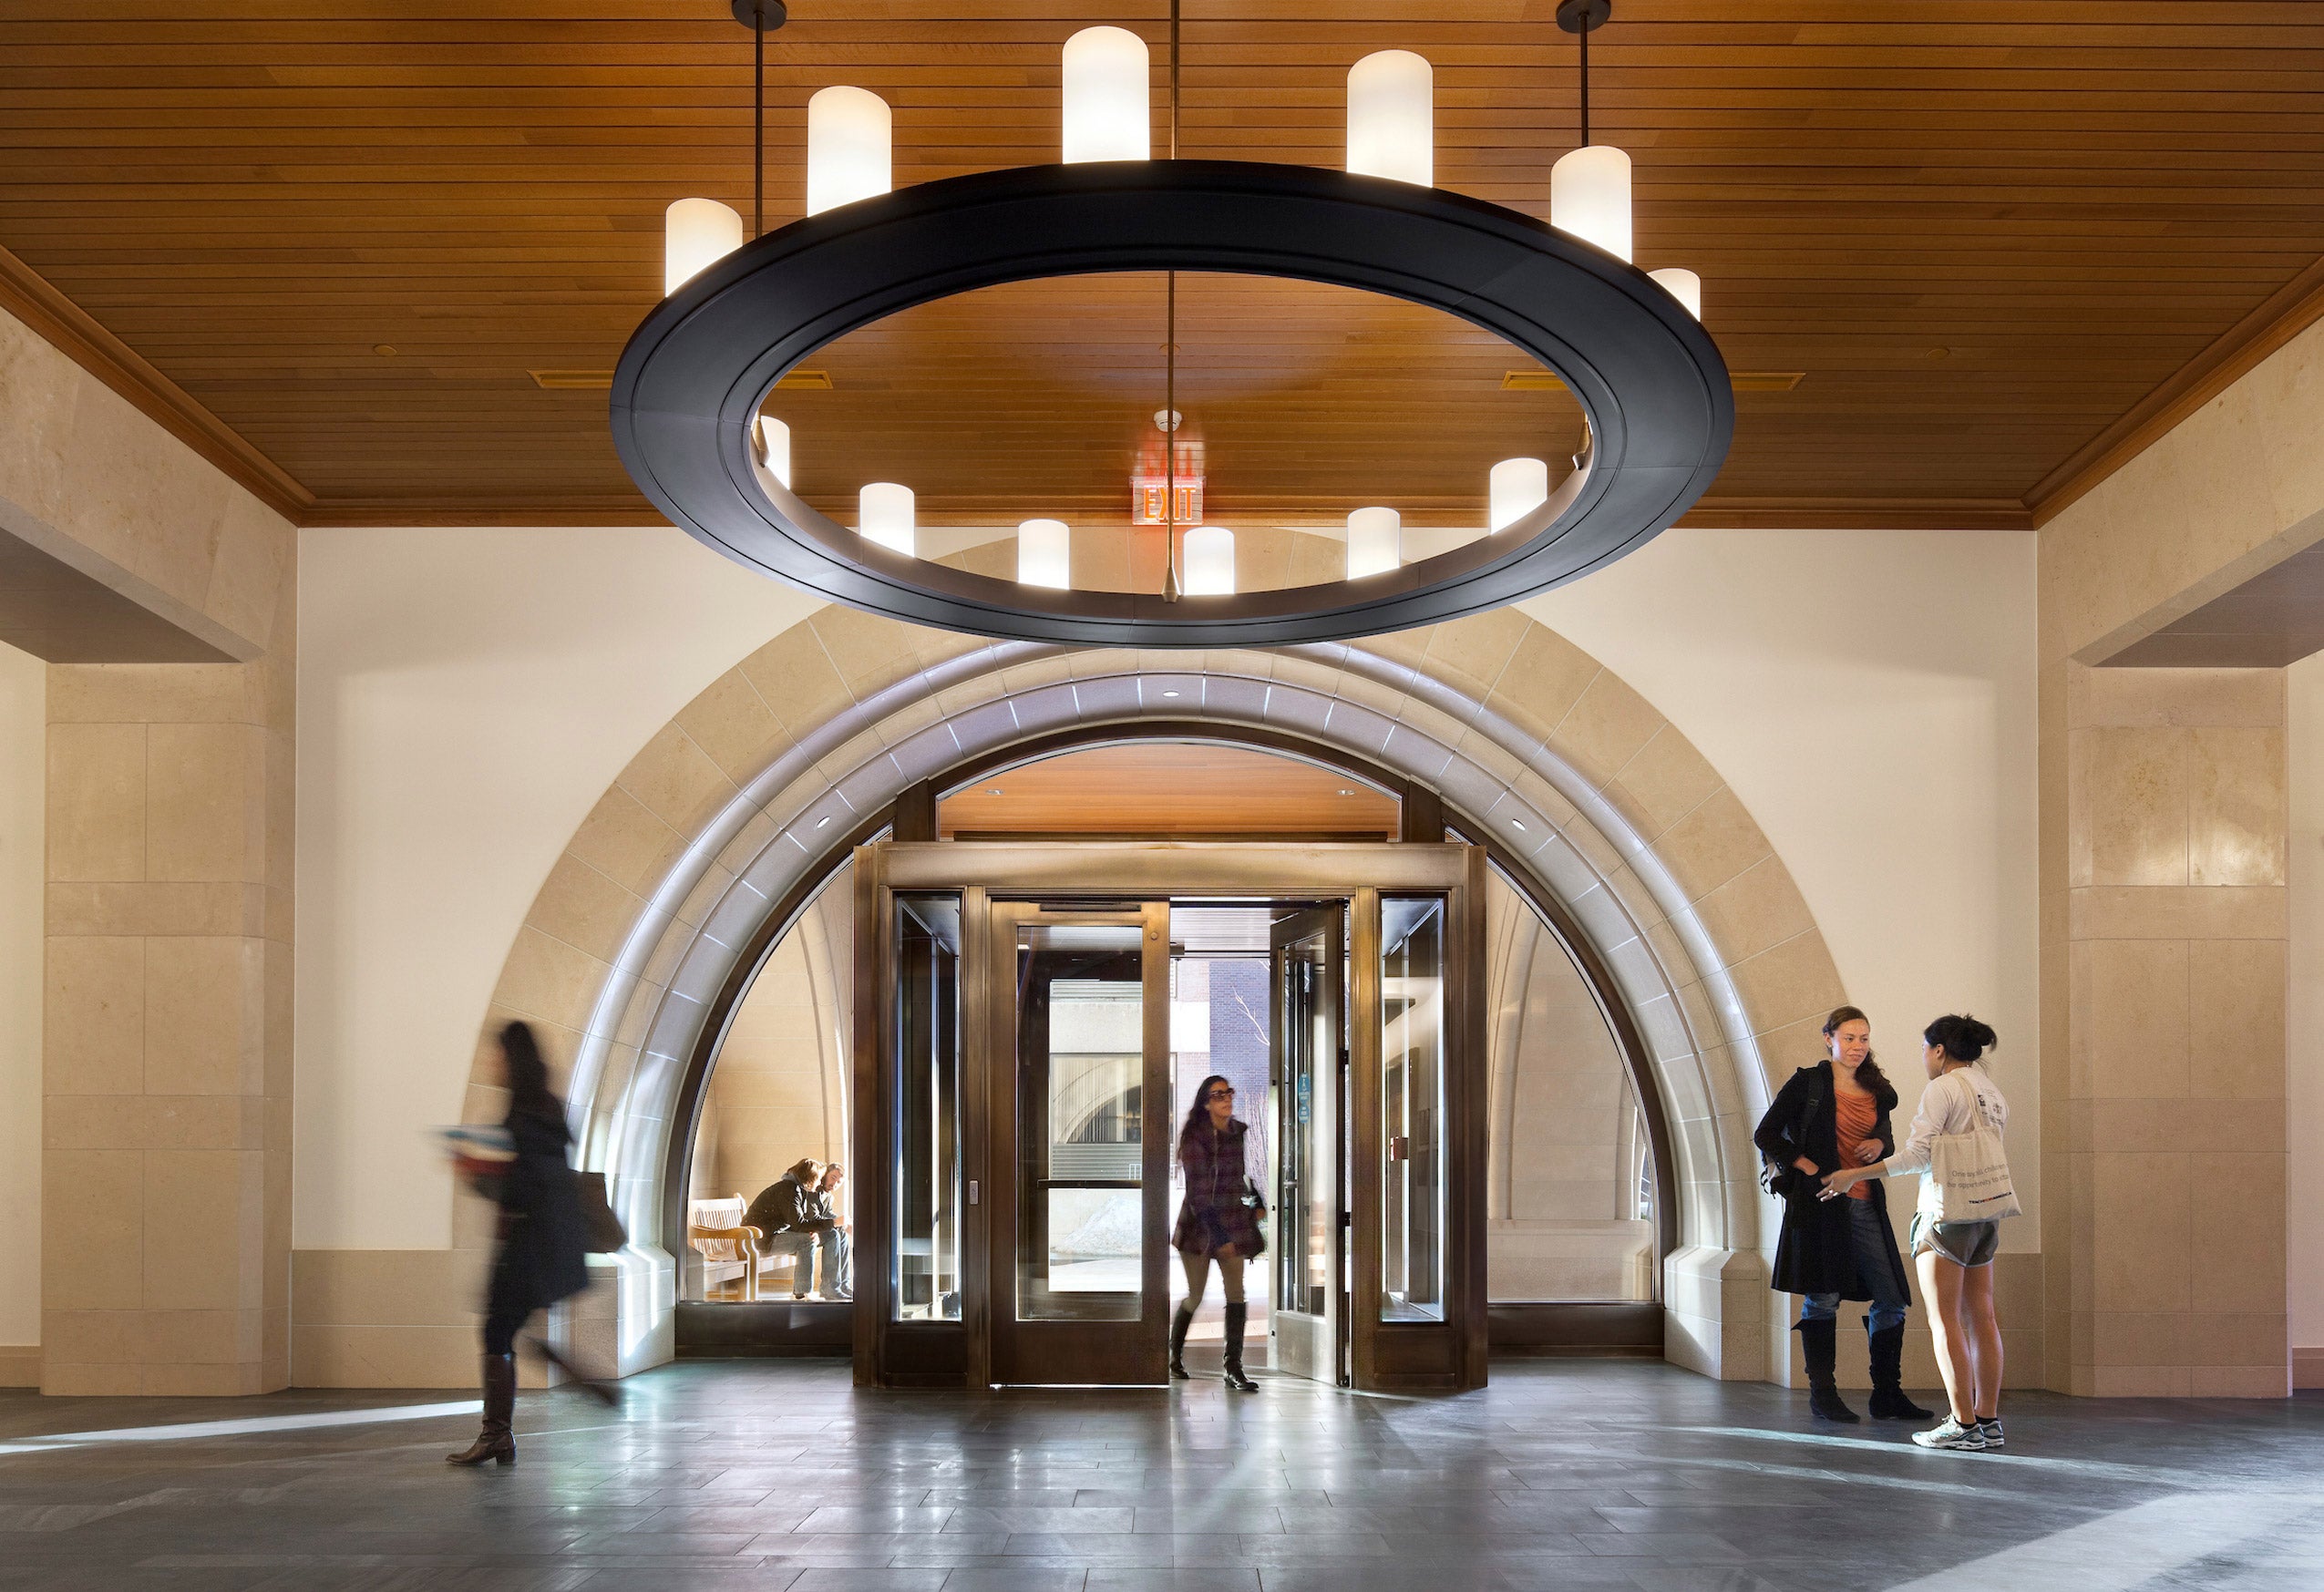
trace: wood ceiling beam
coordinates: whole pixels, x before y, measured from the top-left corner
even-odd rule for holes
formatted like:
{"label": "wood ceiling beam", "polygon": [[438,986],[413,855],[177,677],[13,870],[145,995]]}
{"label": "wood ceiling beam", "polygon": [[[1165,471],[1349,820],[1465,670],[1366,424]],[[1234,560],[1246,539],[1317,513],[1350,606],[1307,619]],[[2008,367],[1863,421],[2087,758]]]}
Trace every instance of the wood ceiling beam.
{"label": "wood ceiling beam", "polygon": [[314,495],[218,416],[126,344],[8,250],[0,246],[0,306],[283,518],[302,525],[316,505]]}

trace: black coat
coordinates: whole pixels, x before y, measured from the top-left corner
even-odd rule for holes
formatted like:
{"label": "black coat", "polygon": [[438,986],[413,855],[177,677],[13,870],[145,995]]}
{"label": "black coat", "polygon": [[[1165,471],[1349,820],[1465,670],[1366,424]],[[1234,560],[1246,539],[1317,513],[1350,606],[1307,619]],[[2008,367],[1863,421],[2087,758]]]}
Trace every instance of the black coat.
{"label": "black coat", "polygon": [[788,1174],[759,1193],[746,1211],[741,1225],[757,1228],[765,1237],[779,1233],[820,1231],[835,1225],[823,1212],[820,1194],[806,1188],[796,1176]]}
{"label": "black coat", "polygon": [[1213,1128],[1206,1122],[1182,1134],[1177,1151],[1186,1176],[1186,1193],[1171,1238],[1173,1248],[1188,1256],[1208,1256],[1231,1242],[1239,1257],[1248,1258],[1264,1253],[1265,1241],[1259,1219],[1264,1208],[1255,1200],[1246,1205],[1244,1197],[1257,1195],[1249,1178],[1246,1156],[1247,1124],[1232,1118],[1224,1131]]}
{"label": "black coat", "polygon": [[586,1259],[588,1233],[577,1181],[565,1155],[570,1135],[562,1118],[527,1114],[512,1114],[506,1123],[518,1152],[500,1182],[500,1238],[489,1284],[488,1310],[491,1315],[521,1319],[583,1290],[590,1282]]}
{"label": "black coat", "polygon": [[[1872,1291],[1857,1279],[1849,1198],[1820,1199],[1820,1176],[1841,1168],[1835,1096],[1828,1061],[1798,1069],[1779,1093],[1754,1131],[1754,1142],[1764,1157],[1787,1169],[1803,1155],[1818,1167],[1818,1178],[1797,1173],[1779,1186],[1785,1187],[1784,1218],[1770,1286],[1777,1292],[1837,1294],[1849,1300],[1869,1300]],[[1877,1115],[1874,1131],[1885,1159],[1895,1153],[1891,1114],[1898,1097],[1885,1082],[1876,1087]],[[1899,1294],[1909,1294],[1907,1274],[1891,1230],[1887,1254]],[[1870,1181],[1870,1201],[1887,1227],[1884,1180]]]}

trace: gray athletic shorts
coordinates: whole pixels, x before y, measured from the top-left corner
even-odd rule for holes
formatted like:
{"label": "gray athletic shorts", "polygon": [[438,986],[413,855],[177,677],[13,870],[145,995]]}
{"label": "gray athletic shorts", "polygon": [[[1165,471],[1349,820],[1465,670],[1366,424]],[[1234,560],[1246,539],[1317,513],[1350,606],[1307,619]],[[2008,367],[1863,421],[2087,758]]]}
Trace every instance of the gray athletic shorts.
{"label": "gray athletic shorts", "polygon": [[1911,1221],[1909,1243],[1911,1253],[1933,1252],[1966,1268],[1990,1265],[1998,1254],[2000,1232],[1999,1221],[1935,1222],[1918,1211]]}

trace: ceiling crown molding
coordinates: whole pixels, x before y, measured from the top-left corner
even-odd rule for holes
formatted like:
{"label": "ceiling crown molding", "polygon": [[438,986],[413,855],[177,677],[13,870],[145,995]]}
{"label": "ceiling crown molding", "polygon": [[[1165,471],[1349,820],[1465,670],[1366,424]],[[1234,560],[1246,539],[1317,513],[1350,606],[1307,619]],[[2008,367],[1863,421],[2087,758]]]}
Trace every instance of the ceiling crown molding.
{"label": "ceiling crown molding", "polygon": [[2046,523],[2319,320],[2324,320],[2324,258],[2303,270],[2035,485],[2023,499],[2034,526]]}
{"label": "ceiling crown molding", "polygon": [[142,358],[12,252],[0,247],[0,306],[280,516],[295,524],[304,524],[317,503],[314,494],[180,387]]}

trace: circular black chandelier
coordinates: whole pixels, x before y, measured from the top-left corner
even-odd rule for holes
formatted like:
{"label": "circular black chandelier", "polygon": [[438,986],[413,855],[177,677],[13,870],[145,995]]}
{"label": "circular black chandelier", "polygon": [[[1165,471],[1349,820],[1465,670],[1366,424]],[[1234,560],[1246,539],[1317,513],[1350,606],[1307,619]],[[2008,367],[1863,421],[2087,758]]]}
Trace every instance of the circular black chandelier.
{"label": "circular black chandelier", "polygon": [[[838,204],[735,248],[674,289],[632,334],[613,376],[610,419],[619,456],[636,484],[673,523],[726,557],[837,601],[910,622],[1001,638],[1142,648],[1260,645],[1344,639],[1416,627],[1506,605],[1603,567],[1667,529],[1704,494],[1725,458],[1734,425],[1731,379],[1716,344],[1674,293],[1620,256],[1517,211],[1411,181],[1293,165],[1167,158],[1024,167],[943,180]],[[1374,292],[1461,317],[1541,362],[1568,387],[1587,420],[1587,454],[1545,501],[1476,541],[1361,578],[1273,591],[1199,595],[1170,586],[1155,593],[1054,589],[972,573],[887,548],[809,507],[768,467],[756,441],[759,411],[784,374],[833,340],[906,309],[980,288],[1048,277],[1127,271],[1240,272]],[[781,8],[763,0],[732,0],[762,37]],[[1583,35],[1605,15],[1605,0],[1569,4]]]}

